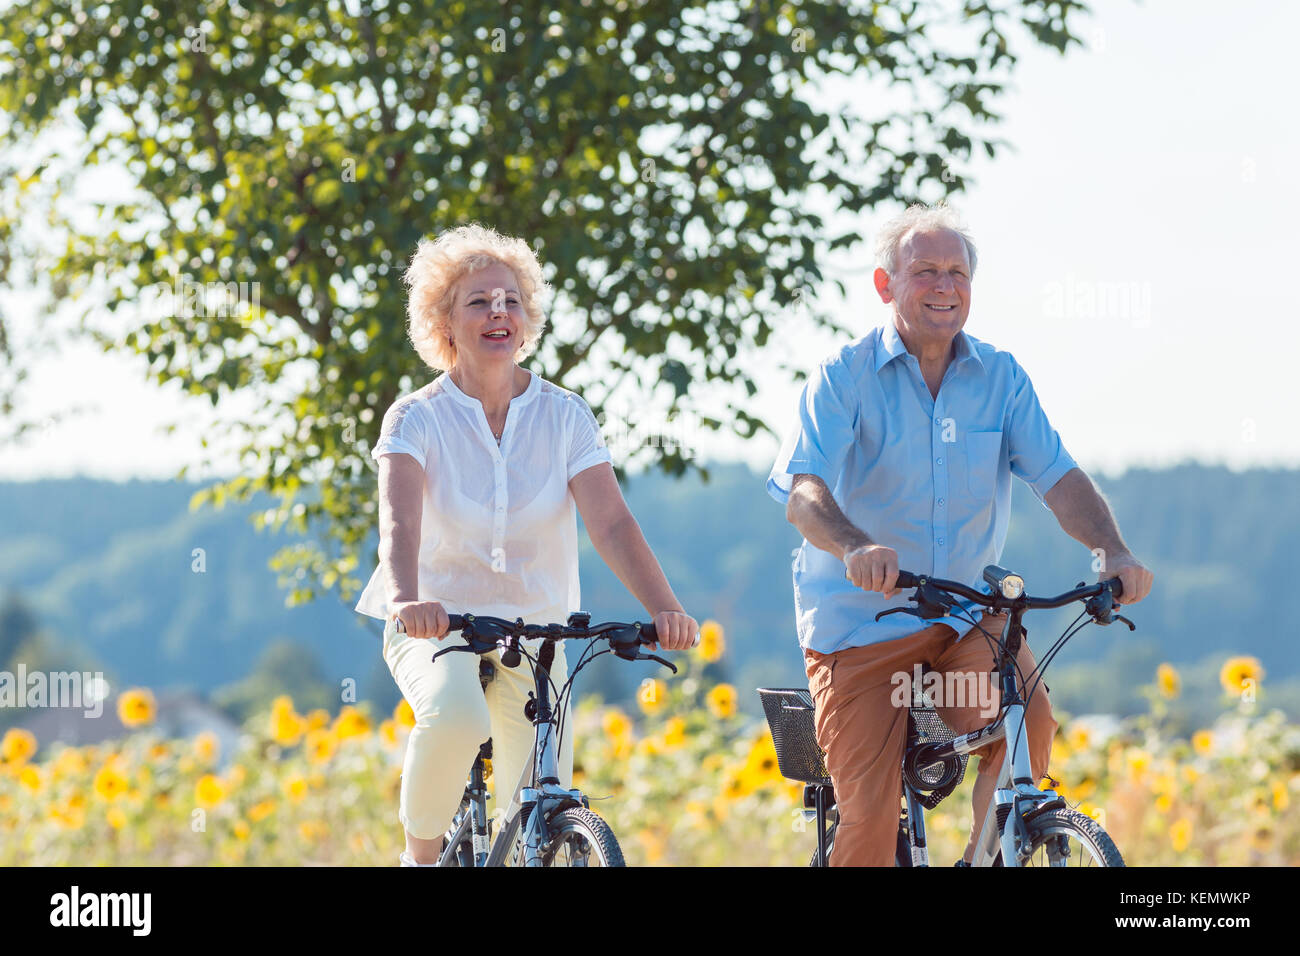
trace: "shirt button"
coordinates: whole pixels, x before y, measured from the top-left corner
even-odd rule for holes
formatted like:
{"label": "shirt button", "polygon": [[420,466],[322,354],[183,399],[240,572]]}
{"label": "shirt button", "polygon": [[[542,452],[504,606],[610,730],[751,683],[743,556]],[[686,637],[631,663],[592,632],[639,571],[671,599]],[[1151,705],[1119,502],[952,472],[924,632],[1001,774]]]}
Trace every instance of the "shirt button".
{"label": "shirt button", "polygon": [[944,500],[943,498],[939,498],[937,502],[937,504],[941,506],[944,505]]}
{"label": "shirt button", "polygon": [[937,544],[941,546],[944,544],[944,540],[941,538],[937,540]]}
{"label": "shirt button", "polygon": [[943,465],[943,460],[941,457],[936,459],[936,463],[939,465]]}

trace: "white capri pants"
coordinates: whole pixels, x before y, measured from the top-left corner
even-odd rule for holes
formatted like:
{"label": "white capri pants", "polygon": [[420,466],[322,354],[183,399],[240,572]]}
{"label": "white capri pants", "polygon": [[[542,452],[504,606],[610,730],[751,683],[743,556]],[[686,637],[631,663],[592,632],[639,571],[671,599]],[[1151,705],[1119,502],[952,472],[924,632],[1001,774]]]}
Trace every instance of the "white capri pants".
{"label": "white capri pants", "polygon": [[[382,655],[403,696],[413,709],[415,722],[407,741],[400,787],[399,821],[409,835],[418,839],[434,839],[446,832],[464,793],[468,775],[481,744],[490,737],[493,743],[493,799],[488,812],[505,811],[524,765],[531,767],[536,729],[524,715],[524,706],[535,685],[527,658],[513,669],[502,666],[498,649],[485,655],[496,668],[495,677],[484,690],[479,683],[479,655],[457,651],[432,661],[435,651],[461,639],[458,632],[449,633],[443,640],[416,639],[396,630],[395,620],[386,621]],[[573,755],[573,730],[566,719],[564,737],[557,755],[557,769],[563,787],[571,786]],[[568,676],[563,641],[557,642],[550,678],[557,689]],[[522,645],[536,658],[541,640],[527,640]]]}

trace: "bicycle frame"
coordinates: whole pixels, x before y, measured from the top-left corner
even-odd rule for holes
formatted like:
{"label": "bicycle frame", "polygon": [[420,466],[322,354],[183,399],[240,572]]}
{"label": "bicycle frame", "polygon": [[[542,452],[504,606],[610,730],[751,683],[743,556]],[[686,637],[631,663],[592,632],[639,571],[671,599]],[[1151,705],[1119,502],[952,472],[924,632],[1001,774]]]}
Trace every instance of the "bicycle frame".
{"label": "bicycle frame", "polygon": [[[998,661],[1003,714],[991,724],[938,745],[924,745],[918,763],[924,766],[954,755],[967,755],[996,741],[1009,739],[1014,743],[1004,750],[1004,757],[994,793],[976,839],[976,847],[971,867],[992,866],[1000,850],[1004,866],[1021,866],[1020,848],[1029,842],[1023,824],[1025,819],[1043,810],[1065,805],[1065,801],[1054,791],[1042,791],[1035,785],[1030,762],[1024,706],[1015,673],[1015,659],[1022,635],[1021,620],[1025,608],[1015,607],[1008,612],[1001,636],[1002,652]],[[907,805],[907,832],[913,866],[929,866],[924,827],[924,810],[913,787],[905,783],[904,792]]]}
{"label": "bicycle frame", "polygon": [[482,749],[472,769],[467,792],[469,806],[462,805],[460,818],[438,862],[441,867],[447,865],[469,829],[472,835],[475,866],[498,866],[503,864],[508,852],[512,863],[538,867],[543,866],[542,853],[548,841],[546,822],[556,812],[575,806],[588,806],[584,795],[577,789],[566,790],[560,786],[556,752],[558,713],[552,710],[550,700],[550,666],[553,661],[554,641],[546,641],[534,667],[535,693],[532,718],[536,731],[532,758],[522,769],[505,810],[498,810],[501,822],[497,838],[489,847],[488,815],[486,808],[486,789],[483,784]]}

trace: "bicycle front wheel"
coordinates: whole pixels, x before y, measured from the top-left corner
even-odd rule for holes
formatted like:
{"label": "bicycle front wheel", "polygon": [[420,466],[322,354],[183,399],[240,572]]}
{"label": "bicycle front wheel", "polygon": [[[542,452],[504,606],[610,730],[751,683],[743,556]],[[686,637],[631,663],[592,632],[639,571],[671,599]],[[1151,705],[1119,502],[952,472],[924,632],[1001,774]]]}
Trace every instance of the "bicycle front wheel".
{"label": "bicycle front wheel", "polygon": [[621,849],[610,826],[595,813],[585,808],[570,808],[554,816],[548,823],[550,838],[549,847],[543,858],[544,865],[555,867],[622,867],[626,866]]}
{"label": "bicycle front wheel", "polygon": [[[1118,849],[1110,837],[1094,819],[1075,810],[1057,809],[1037,815],[1028,825],[1031,849],[1029,857],[1023,865],[1027,867],[1125,867],[1124,861]],[[1000,852],[994,865],[1002,865]]]}

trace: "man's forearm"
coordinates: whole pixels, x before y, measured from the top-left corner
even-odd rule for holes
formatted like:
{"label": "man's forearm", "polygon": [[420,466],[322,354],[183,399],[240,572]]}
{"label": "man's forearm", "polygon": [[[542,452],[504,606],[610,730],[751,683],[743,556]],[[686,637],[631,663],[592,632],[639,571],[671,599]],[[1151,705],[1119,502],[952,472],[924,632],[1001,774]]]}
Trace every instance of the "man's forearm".
{"label": "man's forearm", "polygon": [[1122,539],[1113,513],[1089,476],[1079,468],[1074,468],[1059,480],[1043,498],[1057,518],[1062,530],[1094,552],[1100,551],[1104,560],[1109,556],[1130,553]]}
{"label": "man's forearm", "polygon": [[851,549],[875,544],[864,531],[858,528],[844,515],[824,482],[816,476],[798,475],[795,479],[787,505],[787,518],[811,544],[841,559]]}

